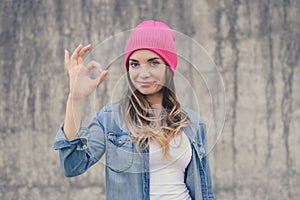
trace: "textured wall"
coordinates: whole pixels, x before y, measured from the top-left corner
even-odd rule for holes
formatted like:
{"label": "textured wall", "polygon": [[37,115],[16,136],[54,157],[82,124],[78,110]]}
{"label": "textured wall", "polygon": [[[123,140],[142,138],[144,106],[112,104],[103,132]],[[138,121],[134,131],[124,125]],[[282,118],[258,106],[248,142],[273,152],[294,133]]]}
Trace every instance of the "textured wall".
{"label": "textured wall", "polygon": [[[226,90],[227,115],[225,125],[220,139],[210,155],[216,199],[300,199],[300,158],[296,155],[300,148],[299,120],[300,116],[300,66],[299,62],[300,50],[300,0],[290,0],[220,0],[155,1],[148,0],[112,1],[108,0],[72,1],[18,1],[3,0],[0,5],[0,122],[0,199],[8,200],[19,199],[105,199],[104,165],[99,163],[82,176],[70,179],[64,178],[59,168],[58,154],[51,148],[57,128],[64,116],[66,99],[68,92],[68,80],[63,64],[63,48],[72,50],[80,43],[97,43],[112,35],[132,28],[140,21],[151,18],[165,22],[175,29],[188,35],[203,45],[214,59],[223,78]],[[97,96],[101,96],[101,102],[96,104],[99,108],[108,101],[112,85],[121,74],[113,67],[108,79],[98,90]],[[204,99],[202,114],[207,121],[209,113],[209,103]],[[199,79],[191,79],[196,86]]]}

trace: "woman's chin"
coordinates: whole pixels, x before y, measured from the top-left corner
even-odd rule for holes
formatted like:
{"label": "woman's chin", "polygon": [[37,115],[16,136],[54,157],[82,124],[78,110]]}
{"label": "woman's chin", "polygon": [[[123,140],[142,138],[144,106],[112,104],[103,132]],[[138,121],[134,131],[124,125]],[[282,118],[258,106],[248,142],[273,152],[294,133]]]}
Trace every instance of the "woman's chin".
{"label": "woman's chin", "polygon": [[141,94],[146,95],[152,95],[158,92],[152,90],[146,89],[140,89],[138,90]]}
{"label": "woman's chin", "polygon": [[163,91],[161,89],[163,88],[155,88],[151,87],[153,88],[140,87],[139,89],[138,87],[138,90],[141,94],[146,95],[152,95],[159,94]]}

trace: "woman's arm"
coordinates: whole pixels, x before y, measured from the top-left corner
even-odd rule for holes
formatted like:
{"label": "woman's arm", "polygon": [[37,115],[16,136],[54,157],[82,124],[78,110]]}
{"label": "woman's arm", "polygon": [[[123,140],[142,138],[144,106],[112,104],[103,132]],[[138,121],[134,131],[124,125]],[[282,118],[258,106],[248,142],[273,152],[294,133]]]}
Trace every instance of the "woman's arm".
{"label": "woman's arm", "polygon": [[[68,72],[69,78],[69,94],[67,102],[65,120],[60,127],[55,139],[54,149],[59,150],[61,168],[65,176],[71,177],[81,174],[98,161],[104,153],[105,149],[104,129],[99,120],[98,113],[88,128],[81,127],[82,111],[85,100],[96,88],[104,79],[108,72],[109,71],[102,71],[98,63],[93,61],[85,66],[83,64],[83,56],[91,49],[91,45],[83,46],[79,45],[74,51],[70,58],[68,50],[65,50],[65,66]],[[93,68],[97,68],[101,74],[96,79],[92,79],[89,75]]]}
{"label": "woman's arm", "polygon": [[54,149],[59,150],[60,164],[62,170],[64,175],[68,177],[71,177],[79,175],[83,173],[100,159],[104,153],[106,148],[105,133],[104,127],[101,122],[105,116],[103,109],[99,112],[98,112],[88,127],[80,127],[79,131],[75,138],[71,140],[67,140],[63,128],[65,123],[62,123],[58,131],[56,136],[54,145]]}
{"label": "woman's arm", "polygon": [[[64,54],[65,60],[65,68],[67,69],[69,77],[69,86],[70,90],[67,102],[64,129],[65,134],[67,139],[71,140],[76,137],[78,130],[79,132],[83,106],[86,98],[95,90],[104,79],[108,72],[107,70],[103,72],[98,63],[94,61],[91,62],[85,66],[83,64],[83,58],[86,53],[90,50],[92,46],[90,45],[85,46],[79,45],[74,51],[70,58],[69,53],[66,49]],[[89,75],[93,68],[97,68],[100,73],[101,73],[99,77],[93,80]]]}
{"label": "woman's arm", "polygon": [[63,129],[67,140],[71,140],[75,138],[80,129],[81,122],[82,116],[82,112],[84,101],[85,100],[73,100],[70,94],[68,97],[66,108],[66,112]]}

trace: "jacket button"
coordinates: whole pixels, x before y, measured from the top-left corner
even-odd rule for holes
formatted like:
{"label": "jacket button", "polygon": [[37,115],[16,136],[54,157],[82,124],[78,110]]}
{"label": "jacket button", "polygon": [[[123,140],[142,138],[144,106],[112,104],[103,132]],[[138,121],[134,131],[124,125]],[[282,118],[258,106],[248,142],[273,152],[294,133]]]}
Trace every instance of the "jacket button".
{"label": "jacket button", "polygon": [[194,138],[192,141],[192,143],[195,143],[196,142]]}

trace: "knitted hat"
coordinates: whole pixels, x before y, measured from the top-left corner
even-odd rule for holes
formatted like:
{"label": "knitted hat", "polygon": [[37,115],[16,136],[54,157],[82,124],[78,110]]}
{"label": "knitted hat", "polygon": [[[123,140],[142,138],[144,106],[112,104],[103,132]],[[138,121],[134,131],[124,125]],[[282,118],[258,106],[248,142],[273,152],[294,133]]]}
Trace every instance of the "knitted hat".
{"label": "knitted hat", "polygon": [[135,28],[132,32],[130,37],[127,42],[124,55],[125,59],[125,66],[128,71],[128,60],[132,53],[137,50],[144,49],[150,50],[154,52],[160,56],[167,64],[170,68],[174,74],[177,66],[178,58],[176,51],[175,42],[175,34],[173,30],[164,23],[157,21],[149,20],[141,23],[137,26]]}

